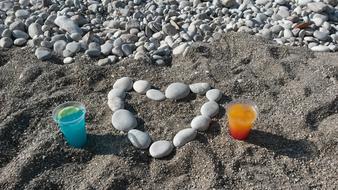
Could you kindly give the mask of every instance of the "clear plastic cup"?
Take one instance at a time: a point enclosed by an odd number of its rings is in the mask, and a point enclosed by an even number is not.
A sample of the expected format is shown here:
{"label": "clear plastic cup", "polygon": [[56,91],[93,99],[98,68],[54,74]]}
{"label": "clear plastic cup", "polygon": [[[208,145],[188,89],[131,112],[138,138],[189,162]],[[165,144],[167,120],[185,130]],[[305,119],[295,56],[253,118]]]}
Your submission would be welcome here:
{"label": "clear plastic cup", "polygon": [[255,103],[249,100],[241,99],[237,100],[235,100],[229,103],[226,107],[226,112],[228,120],[229,132],[231,136],[235,139],[240,140],[246,140],[249,135],[255,121],[257,120],[258,116],[258,109]]}
{"label": "clear plastic cup", "polygon": [[52,113],[54,121],[57,123],[66,140],[68,144],[76,148],[80,148],[84,146],[86,143],[87,137],[85,125],[86,125],[85,121],[85,117],[86,111],[85,107],[82,103],[78,102],[72,101],[71,102],[67,102],[60,105],[55,108]]}

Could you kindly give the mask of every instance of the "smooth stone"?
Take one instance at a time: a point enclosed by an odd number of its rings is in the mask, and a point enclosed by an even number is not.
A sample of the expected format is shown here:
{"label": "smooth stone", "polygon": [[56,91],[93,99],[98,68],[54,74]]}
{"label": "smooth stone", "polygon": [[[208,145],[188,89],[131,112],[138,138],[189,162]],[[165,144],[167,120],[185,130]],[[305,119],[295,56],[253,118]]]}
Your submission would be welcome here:
{"label": "smooth stone", "polygon": [[312,52],[313,51],[320,52],[329,52],[330,50],[331,49],[327,46],[323,45],[319,45],[311,47]]}
{"label": "smooth stone", "polygon": [[114,47],[112,50],[112,54],[118,56],[119,57],[123,57],[124,54],[120,47]]}
{"label": "smooth stone", "polygon": [[209,117],[202,115],[198,115],[200,116],[196,116],[191,122],[191,127],[196,130],[200,131],[204,131],[207,130],[211,122],[211,119]]}
{"label": "smooth stone", "polygon": [[206,116],[211,118],[217,115],[219,111],[219,106],[217,102],[214,101],[210,101],[202,105],[201,110],[200,110],[202,115]]}
{"label": "smooth stone", "polygon": [[102,54],[108,56],[106,55],[110,55],[112,52],[113,46],[114,46],[112,42],[108,41],[107,41],[102,45],[101,46],[101,52]]}
{"label": "smooth stone", "polygon": [[169,155],[173,150],[174,146],[173,145],[170,141],[160,140],[161,141],[157,141],[153,143],[152,143],[149,149],[149,152],[152,157],[157,158],[162,158]]}
{"label": "smooth stone", "polygon": [[19,38],[14,40],[14,45],[18,46],[22,46],[26,44],[27,40],[24,38]]}
{"label": "smooth stone", "polygon": [[57,55],[62,56],[63,54],[64,49],[65,49],[67,44],[66,41],[62,40],[59,40],[54,43],[53,48],[54,51]]}
{"label": "smooth stone", "polygon": [[151,142],[151,139],[149,134],[145,132],[135,129],[133,129],[128,132],[128,138],[130,142],[131,142],[134,147],[141,149],[146,149],[150,146]]}
{"label": "smooth stone", "polygon": [[178,83],[173,83],[169,85],[165,91],[165,97],[169,99],[172,99],[177,100],[182,99],[188,96],[190,92],[190,90],[189,86],[183,83],[176,82]]}
{"label": "smooth stone", "polygon": [[126,93],[123,89],[115,88],[117,89],[113,89],[109,91],[108,96],[108,100],[114,98],[114,97],[118,97],[122,99],[124,99],[126,97]]}
{"label": "smooth stone", "polygon": [[18,30],[25,31],[25,27],[26,27],[24,23],[20,21],[16,21],[12,23],[9,25],[9,30],[14,31],[14,30]]}
{"label": "smooth stone", "polygon": [[43,34],[42,27],[40,24],[36,23],[33,23],[29,25],[28,29],[28,33],[31,38],[35,38],[33,37],[41,35]]}
{"label": "smooth stone", "polygon": [[178,46],[173,49],[173,55],[177,55],[182,54],[187,47],[188,47],[188,43],[182,43],[182,44]]}
{"label": "smooth stone", "polygon": [[123,44],[121,47],[121,49],[126,57],[127,56],[128,56],[132,54],[136,47],[134,44]]}
{"label": "smooth stone", "polygon": [[8,29],[4,29],[1,34],[1,35],[3,38],[6,37],[11,38],[12,34],[12,31]]}
{"label": "smooth stone", "polygon": [[3,37],[2,39],[1,37],[0,43],[0,47],[3,48],[10,48],[13,44],[13,40],[12,39],[7,37]]}
{"label": "smooth stone", "polygon": [[236,0],[220,0],[221,4],[227,8],[230,8],[236,5]]}
{"label": "smooth stone", "polygon": [[100,47],[101,48],[99,44],[95,42],[91,42],[88,46],[88,48],[85,52],[85,54],[89,56],[90,57],[96,57],[100,56],[101,52],[101,51]]}
{"label": "smooth stone", "polygon": [[108,58],[102,58],[104,59],[100,59],[97,63],[98,66],[104,66],[110,64],[110,59]]}
{"label": "smooth stone", "polygon": [[118,60],[118,58],[116,56],[112,55],[107,57],[110,61],[111,64],[113,64],[117,62]]}
{"label": "smooth stone", "polygon": [[328,6],[328,5],[322,2],[312,2],[307,4],[308,9],[314,12],[318,12],[316,13],[322,12],[327,10]]}
{"label": "smooth stone", "polygon": [[314,37],[322,41],[326,41],[329,37],[329,33],[323,32],[316,30],[313,35]]}
{"label": "smooth stone", "polygon": [[38,47],[40,48],[37,48],[35,52],[35,56],[40,60],[44,61],[45,60],[50,59],[52,54],[51,55],[51,50],[47,48],[43,47]]}
{"label": "smooth stone", "polygon": [[178,148],[181,147],[187,143],[195,139],[196,135],[197,135],[197,131],[195,129],[191,128],[187,128],[178,132],[174,137],[173,141],[173,145]]}
{"label": "smooth stone", "polygon": [[178,31],[177,30],[172,24],[168,23],[162,26],[162,28],[163,32],[168,35],[171,36],[175,35],[175,33],[176,35]]}
{"label": "smooth stone", "polygon": [[114,83],[113,88],[116,89],[121,89],[125,91],[130,91],[133,87],[133,81],[128,77],[123,77],[119,79]]}
{"label": "smooth stone", "polygon": [[210,89],[212,90],[208,90],[206,94],[207,99],[211,101],[215,101],[218,102],[222,97],[222,92],[220,90],[216,89]]}
{"label": "smooth stone", "polygon": [[148,81],[144,80],[137,80],[139,81],[135,81],[133,85],[133,89],[138,93],[142,94],[146,94],[146,93],[151,87],[151,85]]}
{"label": "smooth stone", "polygon": [[203,95],[209,90],[210,90],[211,87],[209,83],[193,83],[195,84],[190,84],[189,87],[192,92],[196,94]]}
{"label": "smooth stone", "polygon": [[63,63],[65,64],[69,64],[73,62],[74,62],[74,58],[70,57],[66,57],[65,59],[64,57]]}
{"label": "smooth stone", "polygon": [[17,39],[17,38],[21,38],[28,39],[29,37],[29,35],[27,33],[20,30],[16,30],[12,31],[12,33],[13,37]]}
{"label": "smooth stone", "polygon": [[54,23],[62,29],[70,33],[78,33],[82,34],[82,30],[81,29],[74,21],[69,18],[65,16],[58,16],[54,21]]}
{"label": "smooth stone", "polygon": [[66,50],[70,51],[71,55],[75,55],[75,53],[79,52],[81,49],[80,43],[78,42],[71,42],[66,45]]}
{"label": "smooth stone", "polygon": [[164,93],[158,90],[152,89],[151,89],[147,91],[146,94],[146,95],[149,99],[157,101],[161,101],[165,100],[166,97],[165,97]]}
{"label": "smooth stone", "polygon": [[122,98],[118,97],[112,97],[114,98],[109,98],[108,101],[108,105],[111,110],[112,111],[114,112],[121,109],[124,109],[124,102]]}
{"label": "smooth stone", "polygon": [[115,111],[113,115],[112,116],[112,123],[114,128],[121,131],[127,132],[132,129],[136,127],[137,125],[137,121],[133,114],[129,111],[127,110],[121,109],[116,111]]}

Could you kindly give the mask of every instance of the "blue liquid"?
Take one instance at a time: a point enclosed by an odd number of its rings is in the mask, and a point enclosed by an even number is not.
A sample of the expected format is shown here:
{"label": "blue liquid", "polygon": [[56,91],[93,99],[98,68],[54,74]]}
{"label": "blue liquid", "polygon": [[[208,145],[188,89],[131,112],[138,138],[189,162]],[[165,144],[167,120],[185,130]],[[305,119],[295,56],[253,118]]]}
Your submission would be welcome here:
{"label": "blue liquid", "polygon": [[[72,147],[80,148],[84,146],[86,142],[87,138],[85,124],[85,112],[83,109],[75,107],[76,109],[69,112],[65,114],[59,114],[57,118],[59,125],[60,129],[69,145],[74,146]],[[62,113],[63,111],[72,107],[74,108],[74,106],[68,106],[59,111],[59,113]]]}

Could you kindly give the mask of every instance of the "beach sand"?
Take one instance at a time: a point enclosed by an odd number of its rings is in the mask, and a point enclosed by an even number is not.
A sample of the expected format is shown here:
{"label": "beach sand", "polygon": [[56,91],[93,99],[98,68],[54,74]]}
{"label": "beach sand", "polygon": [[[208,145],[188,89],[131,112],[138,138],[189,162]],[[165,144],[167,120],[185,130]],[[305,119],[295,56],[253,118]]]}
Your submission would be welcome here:
{"label": "beach sand", "polygon": [[[338,53],[314,53],[304,48],[280,46],[249,35],[238,33],[229,33],[219,43],[207,44],[195,44],[185,56],[174,57],[170,66],[163,67],[152,65],[150,61],[125,60],[113,65],[105,66],[95,66],[96,61],[77,56],[74,64],[66,65],[56,58],[46,62],[38,61],[30,50],[17,48],[0,52],[0,189],[338,189],[338,160]],[[196,82],[209,82],[214,87],[223,91],[225,95],[221,101],[222,109],[207,131],[199,134],[195,140],[176,150],[168,157],[161,159],[153,159],[146,150],[139,150],[133,147],[124,134],[114,129],[111,123],[111,112],[107,105],[107,95],[116,80],[124,76],[128,76],[135,80],[144,79],[163,91],[171,82],[184,82],[188,84]],[[128,95],[126,108],[137,115],[139,124],[138,128],[149,132],[153,140],[171,140],[179,130],[190,126],[190,122],[199,112],[201,106],[207,99],[203,96],[192,96],[181,101],[172,101],[154,102],[139,94],[132,92]],[[88,111],[87,120],[88,143],[84,149],[73,149],[67,145],[51,117],[51,112],[57,105],[70,100],[80,101],[86,105]],[[233,140],[228,133],[224,107],[231,99],[246,98],[255,101],[261,113],[248,140],[244,141]]]}

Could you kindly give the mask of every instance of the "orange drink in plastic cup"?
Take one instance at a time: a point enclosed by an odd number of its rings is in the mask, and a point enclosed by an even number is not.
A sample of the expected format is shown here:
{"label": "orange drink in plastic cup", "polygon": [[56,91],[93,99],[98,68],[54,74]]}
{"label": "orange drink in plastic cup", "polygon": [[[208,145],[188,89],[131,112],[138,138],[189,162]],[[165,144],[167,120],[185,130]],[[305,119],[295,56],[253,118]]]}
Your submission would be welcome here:
{"label": "orange drink in plastic cup", "polygon": [[230,102],[226,107],[226,111],[228,119],[229,131],[230,135],[235,139],[239,140],[243,140],[247,139],[248,136],[254,123],[258,116],[258,109],[256,105],[251,101],[247,100],[237,100]]}

